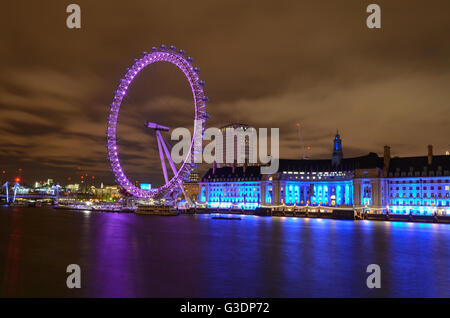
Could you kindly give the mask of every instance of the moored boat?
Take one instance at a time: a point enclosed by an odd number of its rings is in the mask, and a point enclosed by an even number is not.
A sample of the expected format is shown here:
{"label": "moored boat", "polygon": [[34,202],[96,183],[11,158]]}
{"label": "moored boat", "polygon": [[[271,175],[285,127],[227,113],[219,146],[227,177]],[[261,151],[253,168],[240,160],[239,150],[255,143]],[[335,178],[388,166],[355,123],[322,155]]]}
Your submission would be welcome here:
{"label": "moored boat", "polygon": [[165,206],[145,205],[139,205],[137,209],[133,212],[137,213],[135,214],[148,215],[171,216],[177,216],[179,213],[179,211],[169,206]]}

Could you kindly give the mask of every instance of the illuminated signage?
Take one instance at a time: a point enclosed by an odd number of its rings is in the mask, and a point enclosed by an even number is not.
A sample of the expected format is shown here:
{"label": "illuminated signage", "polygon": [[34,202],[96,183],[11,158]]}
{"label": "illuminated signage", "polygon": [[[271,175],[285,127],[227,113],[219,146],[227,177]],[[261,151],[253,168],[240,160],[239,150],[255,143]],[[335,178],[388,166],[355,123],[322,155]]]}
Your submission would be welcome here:
{"label": "illuminated signage", "polygon": [[141,189],[144,190],[151,190],[151,184],[141,183],[140,186]]}

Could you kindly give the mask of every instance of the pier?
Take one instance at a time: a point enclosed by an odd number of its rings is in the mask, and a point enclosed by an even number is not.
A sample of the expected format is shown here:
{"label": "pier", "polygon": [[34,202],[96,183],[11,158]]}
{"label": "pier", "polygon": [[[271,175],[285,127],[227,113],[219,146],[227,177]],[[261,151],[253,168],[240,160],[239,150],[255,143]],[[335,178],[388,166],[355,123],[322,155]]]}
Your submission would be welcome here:
{"label": "pier", "polygon": [[179,210],[181,214],[223,214],[246,215],[264,216],[273,217],[288,217],[311,218],[336,219],[343,220],[354,220],[389,221],[410,222],[433,223],[450,223],[450,216],[446,215],[427,215],[405,214],[371,213],[349,208],[350,209],[338,209],[319,207],[321,208],[300,208],[296,209],[290,208],[258,208],[253,210],[243,209],[193,208],[183,210]]}

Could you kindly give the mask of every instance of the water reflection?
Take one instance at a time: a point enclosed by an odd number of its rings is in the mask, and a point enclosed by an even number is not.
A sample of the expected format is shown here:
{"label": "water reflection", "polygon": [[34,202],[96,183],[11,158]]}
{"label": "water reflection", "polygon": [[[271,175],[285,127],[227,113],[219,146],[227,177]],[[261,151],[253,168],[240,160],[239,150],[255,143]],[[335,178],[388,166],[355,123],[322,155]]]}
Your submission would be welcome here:
{"label": "water reflection", "polygon": [[20,279],[23,277],[20,277],[19,265],[22,241],[22,217],[17,213],[11,213],[8,224],[12,230],[10,234],[2,231],[2,238],[6,239],[6,244],[2,244],[2,246],[6,246],[3,275],[2,289],[2,294],[14,296],[21,294],[19,289],[22,285]]}
{"label": "water reflection", "polygon": [[[39,209],[21,209],[13,210],[4,208],[0,211],[2,296],[123,297],[398,297],[449,297],[450,225],[360,221],[360,222],[314,219],[243,216],[241,220],[227,220],[213,219],[208,215],[161,217],[111,213],[88,213]],[[65,285],[65,267],[72,263],[80,264],[82,271],[82,289],[69,291]],[[373,263],[380,264],[382,272],[382,289],[372,291],[366,287],[366,266]]]}

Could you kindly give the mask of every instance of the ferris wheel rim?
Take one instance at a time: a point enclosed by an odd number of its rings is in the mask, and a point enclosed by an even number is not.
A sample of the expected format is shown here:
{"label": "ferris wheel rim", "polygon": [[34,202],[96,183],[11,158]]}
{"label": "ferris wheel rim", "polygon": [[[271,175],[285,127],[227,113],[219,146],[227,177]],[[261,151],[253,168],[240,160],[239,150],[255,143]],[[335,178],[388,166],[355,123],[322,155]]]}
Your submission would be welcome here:
{"label": "ferris wheel rim", "polygon": [[[185,58],[185,52],[181,50],[177,51],[172,45],[168,50],[163,44],[160,48],[153,48],[151,53],[144,52],[142,57],[136,60],[121,79],[114,95],[113,101],[110,106],[107,129],[107,143],[108,157],[112,171],[115,177],[116,182],[131,195],[138,198],[147,199],[158,197],[169,193],[179,186],[182,181],[186,179],[193,167],[193,159],[195,155],[194,140],[198,134],[202,139],[205,127],[206,117],[206,98],[203,90],[204,82],[200,80],[198,74],[200,70],[192,65],[193,60],[189,57]],[[192,137],[189,152],[175,175],[167,182],[159,188],[148,190],[141,189],[132,184],[122,169],[118,155],[117,136],[116,132],[117,128],[117,122],[121,104],[129,87],[133,82],[136,76],[145,68],[157,62],[168,62],[174,65],[182,71],[189,83],[193,95],[194,105],[194,124],[196,120],[201,121],[201,132],[196,134],[197,125],[194,125],[194,133]]]}

